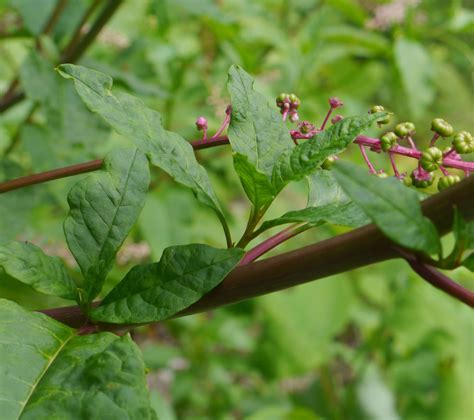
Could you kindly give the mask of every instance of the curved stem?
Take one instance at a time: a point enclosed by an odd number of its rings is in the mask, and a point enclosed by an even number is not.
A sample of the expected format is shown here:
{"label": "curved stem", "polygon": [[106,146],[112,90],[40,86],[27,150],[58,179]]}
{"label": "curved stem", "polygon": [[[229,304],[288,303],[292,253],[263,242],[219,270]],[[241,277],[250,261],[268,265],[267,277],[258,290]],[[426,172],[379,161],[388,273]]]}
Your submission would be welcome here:
{"label": "curved stem", "polygon": [[455,282],[448,277],[431,266],[418,259],[414,254],[397,248],[397,252],[407,261],[411,268],[425,280],[432,285],[460,301],[470,306],[471,308],[474,307],[474,293]]}
{"label": "curved stem", "polygon": [[303,223],[299,223],[293,225],[289,227],[269,238],[247,252],[244,257],[241,261],[239,265],[245,265],[254,261],[277,246],[291,238],[311,228],[311,226],[307,224]]}

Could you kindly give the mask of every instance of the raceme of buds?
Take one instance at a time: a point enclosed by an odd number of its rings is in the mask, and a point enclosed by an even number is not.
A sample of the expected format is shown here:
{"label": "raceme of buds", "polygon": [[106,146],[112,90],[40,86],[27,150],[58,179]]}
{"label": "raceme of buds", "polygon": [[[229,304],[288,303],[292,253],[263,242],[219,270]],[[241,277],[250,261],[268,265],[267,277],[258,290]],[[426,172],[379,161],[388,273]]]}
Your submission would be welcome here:
{"label": "raceme of buds", "polygon": [[[384,170],[376,170],[366,153],[366,149],[376,153],[385,152],[389,154],[390,163],[395,177],[406,185],[421,188],[430,187],[436,179],[433,172],[439,169],[443,174],[438,183],[438,190],[442,190],[452,185],[460,180],[460,176],[449,174],[448,169],[452,168],[464,171],[465,176],[469,176],[474,170],[474,164],[463,160],[459,154],[474,153],[474,139],[468,131],[461,131],[454,136],[452,146],[448,147],[442,151],[433,145],[440,136],[452,135],[452,126],[445,121],[439,118],[432,121],[432,128],[435,132],[429,147],[424,152],[418,149],[412,137],[415,133],[415,125],[411,122],[403,122],[396,125],[393,132],[387,132],[378,138],[363,136],[357,137],[354,142],[358,144],[368,167],[369,172],[381,178],[385,178],[389,176]],[[297,124],[298,130],[290,130],[290,134],[296,146],[298,146],[298,139],[311,139],[317,134],[324,130],[333,109],[342,106],[342,101],[335,97],[329,99],[330,108],[321,126],[317,129],[315,124],[305,120]],[[280,108],[284,120],[288,117],[292,122],[297,121],[298,117],[297,109],[301,101],[294,95],[283,93],[277,97],[277,104]],[[407,156],[418,160],[418,165],[409,176],[398,170],[395,155]],[[330,170],[339,157],[335,154],[325,159],[321,165],[321,169]],[[369,114],[386,112],[384,107],[380,105],[374,105],[369,109]],[[334,124],[343,119],[342,115],[337,115],[330,120]],[[399,139],[407,139],[410,147],[405,147],[399,144]],[[382,117],[382,121],[377,121],[388,123],[389,119]]]}
{"label": "raceme of buds", "polygon": [[437,118],[432,120],[431,126],[431,130],[433,131],[442,137],[450,137],[453,133],[453,128],[449,123],[444,120],[440,118]]}
{"label": "raceme of buds", "polygon": [[474,137],[469,132],[465,131],[461,131],[454,136],[452,144],[456,152],[460,154],[466,154],[474,152]]}
{"label": "raceme of buds", "polygon": [[443,153],[439,148],[435,147],[431,147],[422,153],[420,161],[421,165],[426,171],[431,172],[439,168],[439,167],[443,162]]}
{"label": "raceme of buds", "polygon": [[394,129],[395,134],[400,137],[405,137],[414,133],[415,131],[415,126],[413,123],[409,122],[404,122],[396,125]]}
{"label": "raceme of buds", "polygon": [[198,117],[195,123],[197,128],[199,131],[203,130],[207,130],[208,126],[208,122],[206,118],[202,116],[201,116],[199,117]]}
{"label": "raceme of buds", "polygon": [[441,191],[461,181],[460,177],[456,175],[450,175],[439,178],[437,186],[439,191]]}

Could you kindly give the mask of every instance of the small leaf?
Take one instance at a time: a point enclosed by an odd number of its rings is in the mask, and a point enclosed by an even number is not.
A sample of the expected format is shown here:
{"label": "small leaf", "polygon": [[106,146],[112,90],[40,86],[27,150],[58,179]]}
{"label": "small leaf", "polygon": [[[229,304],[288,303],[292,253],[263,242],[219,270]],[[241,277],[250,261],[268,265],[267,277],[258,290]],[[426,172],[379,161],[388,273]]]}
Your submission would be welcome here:
{"label": "small leaf", "polygon": [[453,231],[456,242],[461,246],[463,250],[469,250],[474,249],[474,221],[466,222],[461,214],[456,207],[454,212],[453,227]]}
{"label": "small leaf", "polygon": [[6,274],[15,279],[29,285],[35,290],[41,293],[57,296],[73,300],[77,298],[76,286],[74,282],[70,277],[63,262],[57,257],[45,255],[42,250],[33,244],[18,242],[14,242],[0,247],[0,267],[4,270]]}
{"label": "small leaf", "polygon": [[372,123],[387,114],[385,113],[377,113],[361,116],[349,117],[342,120],[308,140],[302,142],[299,146],[287,151],[280,156],[273,169],[272,176],[272,182],[277,192],[281,191],[289,182],[299,180],[313,172],[328,157],[340,153],[359,135],[370,127]]}
{"label": "small leaf", "polygon": [[256,169],[246,156],[236,153],[233,158],[235,170],[239,175],[243,187],[249,199],[257,210],[261,209],[274,200],[275,196],[275,192],[273,186],[266,175]]}
{"label": "small leaf", "polygon": [[94,298],[101,289],[106,276],[111,268],[118,250],[136,221],[144,203],[150,177],[148,163],[144,154],[137,149],[119,149],[109,154],[104,161],[104,170],[98,173],[94,173],[76,184],[71,190],[68,197],[70,213],[64,224],[65,235],[70,249],[77,261],[84,276],[85,299],[89,301]]}
{"label": "small leaf", "polygon": [[281,224],[305,222],[312,226],[317,226],[326,223],[351,227],[358,227],[367,224],[370,220],[359,206],[351,201],[334,178],[330,171],[318,169],[308,177],[309,193],[307,208],[301,210],[288,212],[279,218],[264,222],[259,229],[260,232]]}
{"label": "small leaf", "polygon": [[258,232],[263,231],[278,225],[292,223],[306,223],[312,226],[317,226],[325,223],[329,223],[337,225],[352,227],[358,227],[366,224],[368,219],[364,212],[357,205],[352,202],[348,202],[341,205],[335,203],[329,204],[319,207],[309,207],[301,210],[288,212],[276,219],[264,222]]}
{"label": "small leaf", "polygon": [[439,253],[441,248],[438,234],[435,227],[431,221],[422,215],[421,209],[416,192],[406,187],[399,181],[395,179],[381,179],[375,176],[368,174],[366,170],[356,165],[345,162],[337,162],[332,170],[336,179],[350,198],[360,206],[385,235],[398,244],[409,249],[426,252],[428,254]]}
{"label": "small leaf", "polygon": [[254,81],[251,76],[238,66],[232,66],[229,70],[228,90],[231,98],[232,112],[228,133],[229,138],[233,151],[247,157],[249,162],[260,172],[271,177],[273,167],[278,158],[284,151],[294,148],[289,132],[275,106],[270,106],[266,98],[253,89]]}
{"label": "small leaf", "polygon": [[468,269],[469,271],[474,272],[474,253],[473,253],[463,260],[462,265]]}
{"label": "small leaf", "polygon": [[198,164],[192,147],[187,141],[177,134],[165,130],[162,125],[160,114],[146,106],[140,99],[124,93],[112,94],[112,79],[105,74],[79,66],[68,64],[63,64],[58,67],[60,74],[67,79],[73,79],[77,91],[90,110],[97,113],[105,120],[119,133],[133,141],[149,158],[151,163],[167,173],[178,182],[192,189],[198,200],[202,203],[212,208],[218,215],[220,220],[224,223],[224,217],[219,203],[213,190],[207,173],[203,167]]}
{"label": "small leaf", "polygon": [[102,333],[83,336],[77,336],[74,330],[42,314],[29,312],[12,302],[0,298],[0,361],[0,411],[4,419],[89,418],[133,418],[148,419],[152,418],[145,377],[145,367],[139,350],[128,335],[120,337],[110,333]]}
{"label": "small leaf", "polygon": [[188,245],[166,248],[159,263],[135,266],[115,288],[110,292],[99,306],[91,311],[91,315],[94,320],[112,323],[139,323],[159,321],[167,318],[191,305],[219,284],[225,277],[238,263],[244,254],[243,250],[236,248],[222,250],[199,244]]}

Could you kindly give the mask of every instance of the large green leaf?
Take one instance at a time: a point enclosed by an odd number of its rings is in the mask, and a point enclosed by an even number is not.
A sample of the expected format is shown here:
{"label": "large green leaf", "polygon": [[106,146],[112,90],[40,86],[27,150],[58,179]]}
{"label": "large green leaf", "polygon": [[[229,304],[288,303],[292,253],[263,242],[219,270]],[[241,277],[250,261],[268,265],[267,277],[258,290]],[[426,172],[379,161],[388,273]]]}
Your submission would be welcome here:
{"label": "large green leaf", "polygon": [[71,189],[68,198],[70,213],[64,224],[65,235],[70,249],[78,263],[84,276],[84,284],[85,298],[88,302],[100,291],[104,280],[114,261],[116,253],[135,223],[144,203],[150,177],[148,163],[144,153],[136,149],[119,149],[109,154],[104,161],[104,170],[98,173],[94,173],[78,183]]}
{"label": "large green leaf", "polygon": [[435,227],[431,221],[422,215],[421,209],[416,192],[406,187],[399,181],[395,179],[381,179],[368,173],[365,169],[347,162],[337,162],[333,170],[335,177],[350,198],[361,207],[386,236],[401,246],[418,251],[422,251],[430,254],[439,252],[441,248],[438,234]]}
{"label": "large green leaf", "polygon": [[69,275],[64,264],[58,257],[54,257],[44,254],[42,250],[33,244],[18,242],[13,242],[0,247],[0,268],[4,270],[6,274],[15,279],[29,285],[35,290],[42,293],[58,296],[68,299],[74,300],[77,296],[76,285]]}
{"label": "large green leaf", "polygon": [[251,76],[238,66],[231,66],[228,74],[229,78],[227,85],[231,100],[232,114],[228,134],[232,149],[236,152],[247,157],[249,162],[259,171],[270,177],[275,163],[283,152],[294,147],[293,143],[283,120],[276,107],[269,105],[267,99],[253,88],[254,81]]}
{"label": "large green leaf", "polygon": [[222,250],[199,244],[191,244],[167,248],[164,252],[161,259],[158,263],[135,266],[124,278],[106,297],[100,306],[91,311],[91,315],[95,320],[113,323],[140,323],[158,321],[169,317],[197,301],[205,294],[218,285],[225,277],[238,263],[244,254],[243,250],[236,248]]}
{"label": "large green leaf", "polygon": [[128,335],[121,337],[108,333],[78,336],[74,330],[42,314],[29,312],[12,302],[0,298],[0,407],[1,417],[5,419],[49,419],[53,418],[70,419],[102,419],[106,418],[123,419],[147,419],[152,418],[145,378],[145,367],[139,350]]}
{"label": "large green leaf", "polygon": [[223,214],[205,169],[198,164],[192,147],[187,141],[177,134],[165,130],[162,125],[160,114],[146,106],[140,99],[124,93],[112,93],[112,78],[102,73],[79,66],[65,64],[58,67],[62,76],[69,79],[73,79],[77,91],[90,110],[97,113],[109,123],[116,131],[132,140],[143,152],[147,154],[152,164],[160,168],[166,172],[178,182],[192,189],[199,201],[215,210],[223,223]]}
{"label": "large green leaf", "polygon": [[282,154],[274,166],[272,173],[272,182],[276,190],[279,191],[285,187],[289,182],[299,180],[313,172],[328,156],[337,154],[341,152],[360,134],[369,128],[371,124],[384,115],[384,113],[377,113],[345,118],[312,138],[303,142],[297,147],[287,151]]}

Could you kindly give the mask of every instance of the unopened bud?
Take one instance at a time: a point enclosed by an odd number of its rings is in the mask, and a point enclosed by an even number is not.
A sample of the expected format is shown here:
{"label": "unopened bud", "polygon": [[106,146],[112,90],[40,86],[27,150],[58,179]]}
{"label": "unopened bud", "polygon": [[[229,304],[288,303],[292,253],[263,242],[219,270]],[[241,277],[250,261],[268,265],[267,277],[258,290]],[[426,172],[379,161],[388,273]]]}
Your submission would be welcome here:
{"label": "unopened bud", "polygon": [[208,122],[206,118],[202,116],[198,117],[195,123],[197,128],[197,130],[201,131],[202,130],[207,130],[208,126]]}

